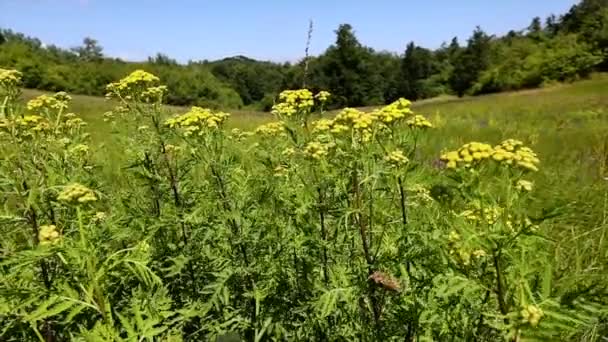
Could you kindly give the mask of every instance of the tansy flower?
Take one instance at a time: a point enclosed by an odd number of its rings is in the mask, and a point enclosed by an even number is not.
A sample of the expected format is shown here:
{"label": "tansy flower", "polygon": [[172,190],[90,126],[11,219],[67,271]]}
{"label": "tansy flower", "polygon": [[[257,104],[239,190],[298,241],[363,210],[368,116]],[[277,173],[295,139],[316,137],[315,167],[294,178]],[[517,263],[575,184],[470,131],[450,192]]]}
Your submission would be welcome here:
{"label": "tansy flower", "polygon": [[423,129],[428,128],[432,128],[433,126],[430,121],[427,120],[424,116],[420,115],[415,115],[415,116],[407,120],[407,125],[412,128],[419,128]]}
{"label": "tansy flower", "polygon": [[333,147],[333,144],[329,143],[323,143],[316,141],[314,141],[307,144],[304,150],[304,154],[314,159],[315,159],[319,160],[328,155],[330,146],[331,147]]}
{"label": "tansy flower", "polygon": [[319,133],[329,131],[334,123],[333,120],[327,119],[320,119],[312,123],[313,127],[313,132]]}
{"label": "tansy flower", "polygon": [[411,102],[403,98],[401,98],[396,101],[388,105],[377,110],[372,113],[377,119],[383,123],[388,125],[396,122],[404,118],[412,113],[410,108]]}
{"label": "tansy flower", "polygon": [[280,122],[272,122],[265,124],[259,126],[256,130],[256,134],[267,136],[276,136],[283,135],[285,132],[285,126],[282,122],[278,121]]}
{"label": "tansy flower", "polygon": [[97,198],[94,192],[90,189],[82,185],[77,183],[73,183],[68,185],[64,187],[63,191],[58,195],[57,200],[68,204],[83,204],[91,202],[97,201]]}
{"label": "tansy flower", "polygon": [[220,127],[230,115],[230,114],[222,112],[214,112],[209,109],[193,106],[191,110],[184,114],[178,115],[165,121],[165,124],[171,128],[182,128],[184,136],[189,136],[195,133],[202,136],[206,131],[210,129],[212,130]]}
{"label": "tansy flower", "polygon": [[385,155],[385,160],[394,167],[397,167],[402,166],[408,163],[409,159],[405,156],[401,150],[397,150],[390,152],[386,157]]}
{"label": "tansy flower", "polygon": [[41,95],[27,102],[27,110],[34,112],[38,112],[44,110],[62,110],[68,108],[71,97],[64,92],[58,92],[52,96],[46,95]]}
{"label": "tansy flower", "polygon": [[8,69],[4,69],[0,68],[0,87],[6,90],[13,88],[17,88],[21,83],[22,73],[16,70]]}
{"label": "tansy flower", "polygon": [[322,102],[326,102],[329,98],[331,94],[329,92],[325,91],[321,91],[314,96],[318,101]]}
{"label": "tansy flower", "polygon": [[544,316],[544,312],[538,306],[534,305],[526,305],[520,312],[521,316],[524,323],[529,323],[532,327],[536,327],[539,323],[540,319]]}
{"label": "tansy flower", "polygon": [[59,241],[60,239],[60,234],[55,225],[43,225],[39,227],[38,236],[38,240],[41,246],[42,245],[46,245],[53,244]]}
{"label": "tansy flower", "polygon": [[516,189],[519,191],[525,191],[529,192],[532,191],[533,187],[533,182],[532,182],[525,180],[518,180],[516,184]]}
{"label": "tansy flower", "polygon": [[69,153],[72,154],[84,154],[88,153],[89,149],[89,148],[87,145],[83,144],[78,144],[69,149]]}
{"label": "tansy flower", "polygon": [[282,118],[289,118],[299,113],[308,114],[314,105],[314,101],[312,93],[306,89],[300,89],[298,90],[285,90],[279,94],[279,102],[273,106],[271,112],[275,115]]}

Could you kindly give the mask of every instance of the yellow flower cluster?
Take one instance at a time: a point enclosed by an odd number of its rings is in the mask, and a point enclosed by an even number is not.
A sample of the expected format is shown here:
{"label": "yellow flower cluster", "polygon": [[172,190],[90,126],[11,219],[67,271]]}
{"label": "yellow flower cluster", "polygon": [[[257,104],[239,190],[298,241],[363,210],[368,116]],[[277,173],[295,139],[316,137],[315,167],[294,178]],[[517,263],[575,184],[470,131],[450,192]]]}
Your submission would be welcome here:
{"label": "yellow flower cluster", "polygon": [[79,118],[74,118],[66,120],[65,125],[66,127],[73,128],[79,128],[87,125],[88,124],[81,119]]}
{"label": "yellow flower cluster", "polygon": [[57,200],[69,204],[83,204],[97,201],[97,198],[94,192],[90,189],[82,185],[77,183],[73,183],[68,185],[64,187],[63,191],[58,195]]}
{"label": "yellow flower cluster", "polygon": [[151,103],[162,102],[162,100],[164,96],[167,92],[168,90],[167,86],[162,85],[160,86],[156,86],[147,88],[146,90],[142,92],[141,97],[141,99],[145,102]]}
{"label": "yellow flower cluster", "polygon": [[184,114],[178,115],[165,121],[165,124],[171,128],[180,128],[184,130],[184,136],[188,136],[198,132],[198,135],[203,135],[206,128],[207,129],[215,129],[220,127],[225,121],[229,117],[229,113],[219,112],[214,112],[209,109],[194,106],[191,110]]}
{"label": "yellow flower cluster", "polygon": [[313,132],[318,133],[326,132],[330,130],[332,127],[334,123],[334,121],[329,119],[322,118],[312,123],[313,127]]}
{"label": "yellow flower cluster", "polygon": [[428,128],[432,128],[433,126],[430,121],[427,120],[424,116],[420,115],[415,115],[415,116],[407,120],[407,125],[412,128],[419,128],[423,129]]}
{"label": "yellow flower cluster", "polygon": [[78,144],[69,149],[69,153],[72,154],[86,154],[89,152],[89,148],[87,145],[83,144]]}
{"label": "yellow flower cluster", "polygon": [[390,152],[384,159],[393,167],[399,167],[405,165],[409,162],[409,159],[405,156],[401,150],[397,150]]}
{"label": "yellow flower cluster", "polygon": [[12,89],[16,88],[20,85],[22,76],[21,72],[16,70],[8,69],[4,69],[0,68],[0,87],[6,89]]}
{"label": "yellow flower cluster", "polygon": [[50,128],[48,121],[44,117],[37,115],[27,115],[23,117],[15,120],[15,125],[27,131],[32,132],[39,132],[47,130]]}
{"label": "yellow flower cluster", "polygon": [[523,146],[523,142],[513,139],[509,139],[504,141],[500,144],[494,147],[494,151],[492,158],[497,161],[509,165],[516,165],[530,171],[538,171],[538,165],[540,162],[537,156],[530,148]]}
{"label": "yellow flower cluster", "polygon": [[502,208],[495,206],[486,207],[482,209],[477,205],[473,205],[473,209],[469,209],[462,212],[460,216],[470,221],[484,222],[490,225],[497,223],[503,213]]}
{"label": "yellow flower cluster", "polygon": [[525,180],[518,180],[516,184],[516,189],[519,191],[525,192],[529,192],[532,191],[533,187],[533,182]]}
{"label": "yellow flower cluster", "polygon": [[529,323],[532,327],[536,327],[539,323],[544,314],[543,310],[538,307],[539,306],[533,305],[526,305],[520,312],[521,316],[524,323]]}
{"label": "yellow flower cluster", "polygon": [[304,154],[314,159],[320,160],[329,154],[329,149],[333,147],[333,143],[324,143],[317,141],[312,141],[306,145],[304,150]]}
{"label": "yellow flower cluster", "polygon": [[360,133],[364,141],[369,140],[376,117],[372,114],[363,112],[352,108],[345,108],[339,113],[338,113],[334,119],[327,119],[323,118],[313,122],[313,133],[325,133],[340,134],[350,130],[351,128]]}
{"label": "yellow flower cluster", "polygon": [[482,161],[491,159],[504,165],[513,165],[518,166],[526,170],[534,171],[538,171],[539,160],[537,156],[530,148],[523,146],[522,142],[517,140],[509,139],[492,148],[489,144],[473,142],[464,145],[456,151],[451,151],[446,153],[441,156],[441,160],[447,163],[446,167],[452,169],[460,166],[464,166],[468,167],[474,164]]}
{"label": "yellow flower cluster", "polygon": [[322,102],[326,102],[329,98],[332,95],[327,91],[321,91],[314,96],[318,101]]}
{"label": "yellow flower cluster", "polygon": [[288,168],[284,165],[280,165],[277,165],[274,170],[274,176],[279,177],[285,176],[288,172]]}
{"label": "yellow flower cluster", "polygon": [[48,110],[52,109],[55,110],[62,110],[68,108],[71,98],[67,93],[63,92],[58,92],[52,96],[46,95],[41,95],[27,102],[27,109],[31,111],[35,111]]}
{"label": "yellow flower cluster", "polygon": [[[412,193],[411,198],[419,199],[422,202],[431,202],[434,200],[428,188],[422,185],[418,184],[412,186],[407,189],[408,192]],[[416,204],[410,201],[409,205],[416,205]]]}
{"label": "yellow flower cluster", "polygon": [[458,262],[465,266],[469,266],[471,263],[471,259],[479,260],[481,258],[486,256],[488,254],[482,249],[474,249],[473,251],[471,247],[466,246],[460,235],[455,231],[451,231],[448,236],[448,240],[449,254],[453,256]]}
{"label": "yellow flower cluster", "polygon": [[59,241],[60,239],[60,234],[55,225],[44,225],[39,227],[38,236],[38,238],[40,245],[46,245],[53,244]]}
{"label": "yellow flower cluster", "polygon": [[400,98],[394,102],[380,109],[373,112],[373,115],[380,121],[386,124],[390,124],[404,118],[412,113],[411,108],[410,110],[411,102],[403,98]]}
{"label": "yellow flower cluster", "polygon": [[291,156],[295,155],[296,151],[294,148],[286,148],[282,151],[282,155],[287,157],[291,157]]}
{"label": "yellow flower cluster", "polygon": [[312,108],[314,104],[313,94],[308,89],[300,89],[298,90],[285,90],[279,94],[279,102],[273,106],[271,112],[278,117],[287,118],[291,117],[299,113],[308,113]]}
{"label": "yellow flower cluster", "polygon": [[448,168],[456,168],[460,162],[469,167],[473,162],[478,162],[484,159],[488,159],[492,155],[493,151],[492,147],[488,144],[477,142],[472,142],[464,145],[455,151],[451,151],[446,153],[441,156],[441,160],[445,161]]}
{"label": "yellow flower cluster", "polygon": [[160,81],[158,77],[152,74],[142,70],[135,70],[130,74],[117,82],[111,83],[107,85],[108,94],[107,92],[106,97],[125,97],[145,91],[156,83]]}
{"label": "yellow flower cluster", "polygon": [[271,123],[264,124],[259,126],[256,130],[256,134],[258,134],[266,136],[281,136],[285,134],[285,125],[281,122],[269,122]]}

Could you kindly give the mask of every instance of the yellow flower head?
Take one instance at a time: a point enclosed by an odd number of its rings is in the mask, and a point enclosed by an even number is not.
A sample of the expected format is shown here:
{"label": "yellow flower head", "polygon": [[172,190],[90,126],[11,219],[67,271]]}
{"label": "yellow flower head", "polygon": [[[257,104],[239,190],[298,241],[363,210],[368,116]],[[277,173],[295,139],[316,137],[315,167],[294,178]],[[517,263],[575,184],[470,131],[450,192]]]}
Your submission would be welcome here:
{"label": "yellow flower head", "polygon": [[179,128],[183,130],[183,136],[189,136],[195,133],[202,136],[206,130],[213,130],[221,127],[230,114],[222,112],[214,112],[209,109],[194,106],[191,110],[184,114],[178,115],[165,121],[165,124],[171,128]]}
{"label": "yellow flower head", "polygon": [[536,327],[539,323],[544,314],[543,310],[538,307],[539,306],[533,305],[526,305],[528,306],[524,306],[520,313],[522,317],[522,321],[525,323],[529,323],[532,327]]}
{"label": "yellow flower head", "polygon": [[532,191],[533,187],[533,182],[525,180],[518,180],[516,184],[516,189],[519,191],[525,192],[529,192]]}
{"label": "yellow flower head", "polygon": [[73,183],[68,185],[64,187],[63,191],[58,195],[57,200],[64,203],[69,204],[83,204],[98,201],[94,191],[82,185],[77,183]]}
{"label": "yellow flower head", "polygon": [[109,98],[120,98],[126,100],[130,99],[137,100],[144,98],[148,99],[152,96],[157,96],[165,91],[167,88],[156,87],[156,85],[160,80],[157,76],[142,70],[136,70],[118,82],[108,84],[107,89],[108,93],[105,95]]}
{"label": "yellow flower head", "polygon": [[405,165],[409,162],[409,159],[405,156],[401,150],[397,150],[390,152],[386,157],[385,155],[385,160],[393,167],[399,167]]}
{"label": "yellow flower head", "polygon": [[488,144],[477,142],[470,142],[462,146],[457,150],[447,152],[441,155],[440,159],[446,163],[447,168],[453,169],[459,166],[471,166],[489,158],[492,154],[492,147]]}
{"label": "yellow flower head", "polygon": [[27,110],[34,112],[39,112],[45,110],[62,110],[68,108],[71,98],[67,93],[63,92],[58,92],[52,96],[46,95],[41,95],[27,102]]}
{"label": "yellow flower head", "polygon": [[86,154],[89,152],[89,148],[87,145],[83,144],[78,144],[69,149],[69,153],[72,154],[78,155],[79,154]]}
{"label": "yellow flower head", "polygon": [[424,116],[420,115],[415,115],[415,116],[407,120],[407,125],[412,128],[418,128],[423,129],[428,128],[432,128],[433,126],[430,121],[427,120]]}
{"label": "yellow flower head", "polygon": [[313,122],[312,124],[313,126],[313,132],[318,133],[324,133],[328,131],[333,127],[334,121],[332,120],[323,118]]}
{"label": "yellow flower head", "polygon": [[273,106],[271,112],[279,118],[289,118],[299,114],[308,114],[314,105],[314,101],[312,93],[306,89],[301,89],[297,90],[285,90],[279,94],[279,102]]}
{"label": "yellow flower head", "polygon": [[327,101],[331,95],[328,91],[321,91],[314,96],[319,102],[323,103]]}
{"label": "yellow flower head", "polygon": [[403,98],[401,98],[396,101],[392,103],[373,112],[373,115],[380,121],[385,124],[391,124],[396,122],[413,113],[410,108],[411,102]]}
{"label": "yellow flower head", "polygon": [[60,234],[55,225],[43,225],[39,227],[38,234],[38,240],[41,245],[47,245],[54,244],[60,240]]}
{"label": "yellow flower head", "polygon": [[280,122],[272,122],[265,124],[261,125],[257,128],[256,129],[256,134],[267,136],[279,136],[284,135],[286,130],[285,127],[284,123],[279,121]]}
{"label": "yellow flower head", "polygon": [[147,88],[147,89],[142,92],[141,97],[142,101],[149,103],[160,103],[167,92],[168,90],[167,86],[161,85],[160,86],[156,86]]}
{"label": "yellow flower head", "polygon": [[536,154],[528,147],[524,146],[522,142],[514,139],[507,139],[500,144],[494,147],[494,151],[492,157],[494,160],[508,166],[516,166],[529,171],[538,171],[538,165],[541,163]]}
{"label": "yellow flower head", "polygon": [[6,93],[11,93],[16,92],[21,83],[22,75],[19,71],[10,69],[4,69],[0,68],[0,90]]}
{"label": "yellow flower head", "polygon": [[318,160],[322,159],[329,154],[329,149],[334,145],[331,143],[324,143],[317,141],[312,141],[306,145],[304,150],[304,154],[309,157]]}

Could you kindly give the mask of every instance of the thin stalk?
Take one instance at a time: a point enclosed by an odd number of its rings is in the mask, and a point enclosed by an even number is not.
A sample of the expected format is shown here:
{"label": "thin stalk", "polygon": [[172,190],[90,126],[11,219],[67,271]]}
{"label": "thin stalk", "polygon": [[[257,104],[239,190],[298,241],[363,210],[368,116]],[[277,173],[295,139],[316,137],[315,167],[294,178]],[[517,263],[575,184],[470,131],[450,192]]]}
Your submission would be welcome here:
{"label": "thin stalk", "polygon": [[402,222],[404,226],[407,226],[408,222],[407,217],[406,205],[407,201],[405,192],[403,186],[403,184],[401,176],[398,176],[397,181],[398,181],[398,185],[400,196],[400,205],[402,218]]}
{"label": "thin stalk", "polygon": [[328,282],[328,260],[326,242],[327,244],[327,234],[325,225],[324,208],[323,194],[320,188],[317,188],[318,192],[318,198],[319,214],[321,230],[321,235],[323,242],[323,270],[324,278],[326,285]]}
{"label": "thin stalk", "polygon": [[[502,269],[500,263],[500,257],[501,253],[499,250],[498,253],[494,250],[493,257],[494,264],[496,275],[496,280],[497,282],[496,291],[499,308],[502,314],[505,315],[508,313],[508,309],[507,305],[505,301],[505,287],[504,280],[502,274]],[[508,322],[508,319],[505,319],[505,322]]]}

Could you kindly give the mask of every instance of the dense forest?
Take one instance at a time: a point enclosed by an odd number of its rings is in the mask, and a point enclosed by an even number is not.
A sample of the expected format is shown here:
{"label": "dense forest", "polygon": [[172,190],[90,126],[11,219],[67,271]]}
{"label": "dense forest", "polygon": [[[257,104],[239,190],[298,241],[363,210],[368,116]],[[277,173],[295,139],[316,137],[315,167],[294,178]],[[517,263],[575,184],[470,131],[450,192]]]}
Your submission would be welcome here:
{"label": "dense forest", "polygon": [[7,29],[0,30],[0,66],[19,69],[23,74],[25,87],[53,91],[66,91],[79,94],[100,95],[105,94],[105,85],[136,69],[143,69],[158,75],[169,87],[168,103],[178,105],[199,105],[211,107],[238,108],[245,106],[269,109],[279,91],[286,89],[301,88],[304,83],[313,90],[326,89],[333,93],[333,106],[359,106],[383,104],[404,97],[414,100],[446,94],[471,95],[538,87],[548,83],[574,80],[586,77],[591,71],[608,71],[608,0],[583,0],[561,16],[552,15],[544,19],[534,17],[527,29],[513,30],[502,36],[489,35],[478,26],[465,43],[455,38],[434,50],[422,47],[413,42],[408,43],[402,54],[374,50],[359,42],[352,27],[348,24],[340,25],[336,32],[336,41],[322,55],[305,58],[296,64],[259,61],[242,56],[238,56],[217,61],[190,61],[184,65],[160,53],[144,62],[130,62],[104,56],[102,46],[93,38],[85,38],[82,45],[68,50],[51,45],[44,45],[41,41]]}

